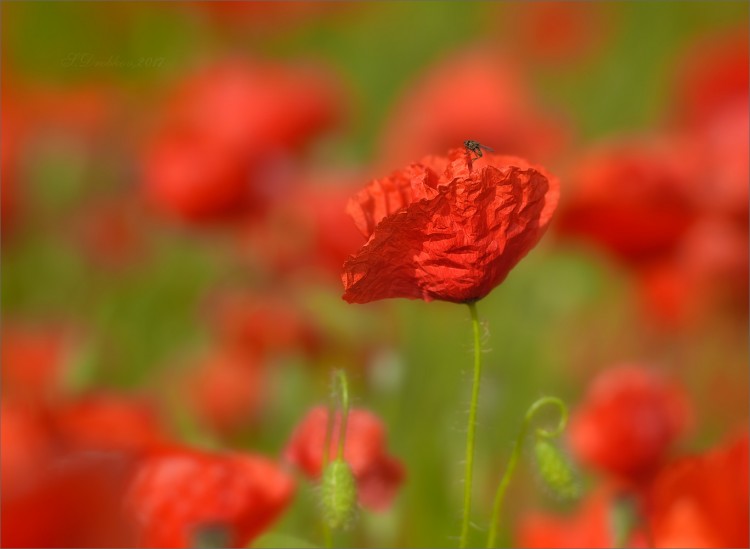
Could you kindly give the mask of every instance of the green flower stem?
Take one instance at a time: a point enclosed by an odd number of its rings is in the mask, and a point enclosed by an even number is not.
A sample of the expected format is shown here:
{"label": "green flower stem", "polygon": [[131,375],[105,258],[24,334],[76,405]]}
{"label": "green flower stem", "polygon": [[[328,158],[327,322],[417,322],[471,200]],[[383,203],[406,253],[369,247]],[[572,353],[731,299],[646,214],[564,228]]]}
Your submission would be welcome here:
{"label": "green flower stem", "polygon": [[527,412],[524,419],[507,466],[497,490],[494,501],[490,526],[487,542],[487,548],[491,549],[495,546],[497,535],[499,519],[506,491],[521,455],[529,427],[533,418],[539,409],[549,404],[557,406],[560,412],[560,419],[556,429],[552,431],[537,427],[536,435],[543,438],[555,438],[563,432],[567,423],[568,415],[567,406],[557,397],[543,397],[534,402]]}
{"label": "green flower stem", "polygon": [[333,541],[331,529],[328,524],[325,520],[322,521],[323,529],[324,545],[326,549],[333,549]]}
{"label": "green flower stem", "polygon": [[470,522],[473,467],[475,440],[476,420],[481,374],[481,353],[480,326],[475,302],[468,303],[471,314],[474,337],[474,362],[473,385],[468,424],[465,469],[464,501],[462,527],[460,541],[460,548],[465,549],[468,545],[469,526]]}
{"label": "green flower stem", "polygon": [[347,427],[349,408],[349,397],[348,382],[345,374],[343,370],[337,370],[335,374],[340,391],[339,395],[342,413],[341,425],[340,425],[338,445],[338,451],[337,458],[343,460],[345,445],[345,439],[347,431]]}

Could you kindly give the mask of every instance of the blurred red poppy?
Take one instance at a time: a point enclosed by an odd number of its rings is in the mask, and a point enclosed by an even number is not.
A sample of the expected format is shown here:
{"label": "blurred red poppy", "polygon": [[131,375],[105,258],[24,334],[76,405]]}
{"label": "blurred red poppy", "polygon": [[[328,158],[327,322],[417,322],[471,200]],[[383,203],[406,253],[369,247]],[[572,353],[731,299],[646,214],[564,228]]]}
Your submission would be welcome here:
{"label": "blurred red poppy", "polygon": [[122,511],[123,497],[135,466],[145,452],[163,443],[166,438],[147,403],[120,396],[99,394],[76,399],[65,403],[46,406],[4,398],[0,420],[3,453],[0,462],[3,483],[2,510],[3,545],[25,547],[72,547],[131,546],[134,541],[131,526]]}
{"label": "blurred red poppy", "polygon": [[747,228],[728,216],[706,215],[690,229],[683,239],[672,258],[638,269],[636,273],[639,288],[644,307],[650,319],[656,320],[659,326],[670,328],[685,328],[698,326],[702,323],[716,318],[716,313],[735,313],[747,318],[748,312],[748,279],[750,275],[750,261],[748,255],[748,237]]}
{"label": "blurred red poppy", "polygon": [[110,393],[92,393],[61,404],[54,409],[54,428],[57,435],[66,447],[82,450],[119,452],[125,454],[139,455],[168,441],[167,433],[162,425],[156,409],[148,399]]}
{"label": "blurred red poppy", "polygon": [[43,468],[54,451],[54,442],[50,436],[49,418],[44,410],[33,404],[5,396],[0,404],[2,411],[0,415],[0,446],[3,450],[0,454],[0,472],[2,476],[3,497],[24,491]]}
{"label": "blurred red poppy", "polygon": [[12,394],[26,400],[50,400],[59,397],[62,393],[66,377],[70,372],[76,352],[80,350],[80,343],[73,328],[60,324],[32,324],[4,319],[1,333],[2,345],[0,349],[0,360],[2,375],[2,394]]}
{"label": "blurred red poppy", "polygon": [[[405,470],[401,462],[386,453],[386,433],[382,422],[371,412],[359,409],[353,409],[349,412],[344,452],[344,458],[350,466],[357,482],[358,498],[361,505],[374,510],[383,510],[389,507],[405,477]],[[325,440],[328,420],[328,410],[321,406],[312,409],[295,430],[284,452],[284,460],[299,467],[303,473],[313,479],[319,479],[323,468]],[[329,454],[332,459],[336,456],[341,418],[340,412],[335,419]]]}
{"label": "blurred red poppy", "polygon": [[200,360],[196,368],[184,373],[185,377],[178,382],[183,388],[186,402],[201,423],[217,432],[225,434],[234,432],[242,428],[255,424],[264,402],[267,390],[265,366],[257,354],[241,349],[234,349],[227,347],[212,352]]}
{"label": "blurred red poppy", "polygon": [[429,157],[386,178],[374,180],[350,202],[348,209],[358,227],[369,239],[363,248],[345,262],[342,280],[345,288],[344,299],[351,303],[365,303],[383,298],[403,297],[428,301],[435,299],[460,303],[471,302],[482,298],[505,279],[510,270],[534,247],[546,230],[557,203],[559,190],[557,179],[522,159],[485,153],[484,157],[474,160],[468,150],[452,149],[447,157]]}
{"label": "blurred red poppy", "polygon": [[313,318],[293,299],[271,293],[262,294],[239,289],[219,291],[209,296],[207,303],[207,316],[210,327],[221,342],[230,348],[244,349],[252,355],[267,357],[285,353],[302,352],[308,354],[315,354],[320,346],[321,333]]}
{"label": "blurred red poppy", "polygon": [[24,84],[25,95],[28,102],[30,115],[36,131],[43,134],[61,134],[65,136],[72,136],[93,145],[95,140],[101,140],[107,131],[112,130],[122,111],[122,100],[119,89],[102,81],[91,80],[74,85],[67,86],[44,84]]}
{"label": "blurred red poppy", "polygon": [[[599,489],[584,500],[573,515],[556,516],[538,512],[531,513],[521,519],[516,535],[515,546],[527,548],[607,548],[616,547],[616,536],[612,519],[613,508],[617,501],[608,489]],[[626,547],[650,547],[643,532],[636,530],[631,532],[624,541]]]}
{"label": "blurred red poppy", "polygon": [[189,77],[178,86],[165,110],[161,126],[148,143],[143,162],[144,187],[147,197],[164,213],[186,221],[214,220],[244,210],[257,210],[273,197],[283,194],[289,178],[289,164],[294,153],[322,131],[332,126],[341,117],[339,95],[331,76],[317,68],[284,66],[254,61],[227,60],[208,66]]}
{"label": "blurred red poppy", "polygon": [[672,106],[675,120],[680,124],[699,125],[718,116],[722,116],[722,111],[734,111],[738,105],[747,108],[750,85],[750,42],[747,28],[744,24],[736,28],[722,29],[721,34],[714,33],[697,40],[688,47],[680,61],[674,65],[676,69],[674,77]]}
{"label": "blurred red poppy", "polygon": [[140,465],[126,498],[126,506],[135,521],[138,534],[138,545],[144,547],[193,547],[206,545],[222,547],[244,547],[274,522],[290,503],[295,489],[293,481],[273,461],[251,454],[215,454],[180,448],[162,450],[148,458]]}
{"label": "blurred red poppy", "polygon": [[11,234],[16,230],[20,215],[20,210],[23,200],[21,190],[18,185],[19,172],[21,168],[23,151],[28,137],[30,121],[27,111],[28,106],[22,98],[22,92],[11,88],[3,82],[0,103],[0,126],[2,133],[2,140],[0,140],[0,232],[3,244],[9,243]]}
{"label": "blurred red poppy", "polygon": [[671,445],[687,428],[689,421],[689,406],[682,388],[653,371],[637,365],[622,365],[603,371],[592,383],[583,402],[572,414],[568,434],[571,451],[581,463],[615,476],[619,479],[636,483],[646,480],[661,464]]}
{"label": "blurred red poppy", "polygon": [[528,57],[534,63],[540,62],[570,69],[571,65],[601,54],[614,36],[617,19],[615,3],[535,1],[536,2],[522,2],[500,3],[497,15],[506,47],[509,45],[517,55]]}
{"label": "blurred red poppy", "polygon": [[562,204],[556,226],[559,233],[594,244],[628,265],[637,265],[656,259],[662,259],[674,252],[681,239],[698,216],[699,209],[694,197],[695,171],[695,156],[689,142],[675,139],[643,139],[615,142],[600,146],[584,157],[571,177],[571,193],[568,200]]}
{"label": "blurred red poppy", "polygon": [[750,495],[748,471],[750,467],[748,452],[748,435],[743,435],[703,455],[681,459],[663,468],[655,478],[649,494],[648,520],[655,547],[750,547]]}
{"label": "blurred red poppy", "polygon": [[446,150],[467,139],[474,139],[491,147],[503,154],[522,156],[537,161],[543,161],[561,150],[568,138],[569,129],[559,117],[543,113],[533,100],[533,95],[522,71],[508,59],[489,53],[485,50],[475,49],[457,54],[441,61],[418,80],[394,106],[382,139],[383,163],[389,167],[401,165],[436,151]]}
{"label": "blurred red poppy", "polygon": [[319,173],[303,178],[298,189],[285,200],[275,203],[261,222],[254,220],[237,232],[242,253],[250,255],[275,274],[289,278],[299,278],[308,283],[315,275],[337,283],[344,261],[364,244],[364,239],[344,210],[353,191],[351,182],[355,181],[354,175],[335,173]]}

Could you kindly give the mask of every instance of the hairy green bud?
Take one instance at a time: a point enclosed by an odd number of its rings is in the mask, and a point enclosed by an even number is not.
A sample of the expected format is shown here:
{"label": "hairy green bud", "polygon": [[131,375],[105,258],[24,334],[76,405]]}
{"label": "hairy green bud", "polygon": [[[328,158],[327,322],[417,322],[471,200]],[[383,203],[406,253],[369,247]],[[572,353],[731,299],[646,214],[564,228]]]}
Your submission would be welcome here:
{"label": "hairy green bud", "polygon": [[338,529],[347,528],[354,520],[357,510],[357,491],[355,479],[349,464],[342,459],[336,459],[328,464],[323,473],[321,484],[321,500],[323,509],[324,519],[332,529]]}
{"label": "hairy green bud", "polygon": [[576,472],[569,458],[557,445],[545,438],[537,437],[534,448],[536,464],[539,475],[546,486],[557,496],[563,499],[576,499],[580,494],[580,486]]}

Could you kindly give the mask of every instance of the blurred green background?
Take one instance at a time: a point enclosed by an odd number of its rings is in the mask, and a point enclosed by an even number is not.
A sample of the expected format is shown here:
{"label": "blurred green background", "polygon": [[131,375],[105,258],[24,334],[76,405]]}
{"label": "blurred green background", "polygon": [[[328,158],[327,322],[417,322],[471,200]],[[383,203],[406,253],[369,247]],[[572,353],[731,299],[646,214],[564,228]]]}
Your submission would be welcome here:
{"label": "blurred green background", "polygon": [[[511,56],[523,56],[520,45],[504,38],[513,4],[476,2],[386,2],[338,3],[309,18],[241,28],[215,21],[195,6],[148,3],[3,2],[3,85],[12,85],[14,79],[57,86],[103,79],[128,93],[133,111],[151,111],[163,89],[199,59],[219,57],[229,52],[282,60],[321,58],[342,76],[351,95],[349,125],[320,144],[313,163],[364,167],[375,158],[376,144],[392,103],[426,67],[460,46],[476,43],[500,44]],[[340,367],[349,370],[357,405],[377,412],[388,426],[391,452],[405,461],[409,477],[393,509],[379,516],[364,512],[356,527],[338,540],[341,545],[453,546],[459,527],[465,429],[472,355],[468,308],[452,304],[397,301],[361,306],[344,304],[336,280],[300,291],[299,298],[329,336],[352,342],[366,340],[380,347],[369,365],[345,356],[327,357],[314,366],[303,356],[278,356],[268,391],[273,396],[261,424],[230,444],[277,456],[293,428],[309,407],[328,398],[327,368]],[[213,238],[164,228],[150,235],[155,252],[139,269],[122,273],[92,270],[65,242],[59,227],[92,190],[136,186],[128,145],[108,156],[106,143],[95,152],[44,150],[29,163],[26,180],[34,214],[20,240],[2,251],[2,312],[4,317],[69,319],[90,329],[92,345],[71,382],[76,391],[96,386],[135,389],[148,384],[171,357],[200,351],[207,343],[205,324],[197,319],[207,289],[237,280],[253,282],[255,275]],[[627,276],[607,263],[580,250],[554,246],[544,240],[478,308],[485,325],[485,368],[480,405],[475,479],[474,542],[482,544],[493,493],[526,407],[542,395],[558,395],[574,405],[594,371],[624,360],[655,362],[684,378],[697,405],[698,426],[684,449],[701,449],[726,432],[725,417],[711,414],[701,390],[708,364],[722,364],[746,386],[746,327],[719,322],[696,339],[652,337],[641,328]],[[568,113],[584,143],[623,132],[648,129],[658,122],[668,103],[668,75],[677,56],[695,38],[749,19],[747,2],[623,2],[608,4],[613,22],[598,50],[577,64],[539,64],[529,68],[541,100]],[[543,494],[529,469],[523,468],[511,487],[501,543],[511,544],[509,528],[517,514],[534,507],[564,507]],[[274,529],[316,542],[320,539],[314,488],[302,483],[293,507]],[[74,52],[102,59],[164,58],[159,67],[66,67],[61,60]]]}

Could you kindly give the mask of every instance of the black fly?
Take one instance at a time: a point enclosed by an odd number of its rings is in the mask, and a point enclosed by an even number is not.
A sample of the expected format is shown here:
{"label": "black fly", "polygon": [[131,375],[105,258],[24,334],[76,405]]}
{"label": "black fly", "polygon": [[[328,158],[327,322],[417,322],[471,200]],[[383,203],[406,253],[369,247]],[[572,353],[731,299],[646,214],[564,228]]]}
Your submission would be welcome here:
{"label": "black fly", "polygon": [[472,152],[476,154],[476,158],[479,158],[483,156],[482,150],[490,152],[496,152],[491,148],[483,145],[476,141],[469,140],[464,141],[464,145],[467,150]]}

